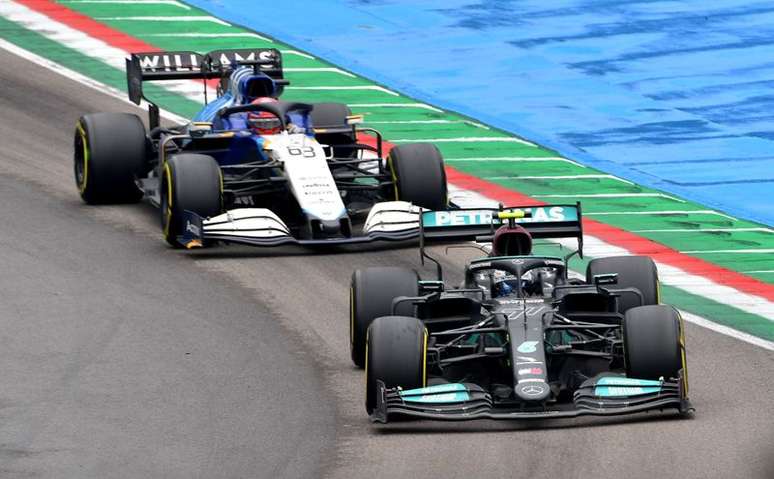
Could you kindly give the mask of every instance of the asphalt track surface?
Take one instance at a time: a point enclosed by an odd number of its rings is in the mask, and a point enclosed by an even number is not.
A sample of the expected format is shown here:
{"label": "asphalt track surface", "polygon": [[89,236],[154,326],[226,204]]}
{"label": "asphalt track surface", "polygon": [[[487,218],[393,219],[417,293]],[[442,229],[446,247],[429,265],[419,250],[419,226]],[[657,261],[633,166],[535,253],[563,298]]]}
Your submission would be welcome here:
{"label": "asphalt track surface", "polygon": [[[689,324],[687,334],[691,397],[698,411],[693,419],[679,419],[667,414],[522,423],[483,421],[460,423],[405,422],[373,428],[363,412],[363,376],[348,360],[347,291],[352,268],[376,265],[419,267],[414,249],[353,249],[312,254],[293,249],[259,250],[232,247],[189,253],[167,249],[159,234],[156,213],[148,204],[92,208],[81,203],[74,189],[71,168],[71,132],[78,115],[90,111],[131,111],[131,106],[2,52],[0,75],[0,136],[4,139],[0,157],[0,199],[2,203],[0,309],[0,477],[446,477],[774,477],[774,353]],[[448,270],[460,267],[469,256],[457,250],[443,262]]]}

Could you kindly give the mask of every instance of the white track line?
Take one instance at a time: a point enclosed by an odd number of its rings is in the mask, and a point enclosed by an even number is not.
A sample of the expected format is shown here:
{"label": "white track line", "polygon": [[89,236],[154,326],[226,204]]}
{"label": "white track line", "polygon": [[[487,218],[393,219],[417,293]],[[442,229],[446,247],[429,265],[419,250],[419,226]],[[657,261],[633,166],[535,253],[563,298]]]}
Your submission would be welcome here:
{"label": "white track line", "polygon": [[199,33],[186,32],[182,33],[151,33],[144,35],[149,37],[194,38],[256,38],[267,42],[274,43],[272,39],[260,35],[256,33],[248,32],[220,33]]}
{"label": "white track line", "polygon": [[364,90],[379,91],[394,96],[399,96],[399,94],[380,86],[374,85],[358,85],[356,86],[306,86],[302,87],[296,86],[291,86],[284,88],[287,90],[327,90],[331,91],[346,90]]}
{"label": "white track line", "polygon": [[69,4],[146,4],[169,5],[175,6],[187,10],[191,10],[191,7],[176,0],[60,0],[60,3]]}
{"label": "white track line", "polygon": [[561,180],[571,180],[594,179],[608,179],[617,181],[632,185],[634,184],[627,180],[622,179],[613,175],[605,174],[589,174],[587,175],[566,175],[522,176],[499,176],[483,177],[487,180],[529,180],[538,179]]}
{"label": "white track line", "polygon": [[774,253],[774,248],[751,248],[749,249],[730,249],[708,250],[696,250],[680,251],[681,253],[688,254],[710,254],[714,253],[733,254],[769,254]]}
{"label": "white track line", "polygon": [[734,329],[708,320],[704,318],[688,312],[680,310],[680,313],[684,320],[689,322],[722,334],[733,337],[740,340],[771,351],[774,351],[774,342],[769,341]]}
{"label": "white track line", "polygon": [[353,103],[347,105],[353,108],[416,108],[425,109],[441,113],[443,113],[443,110],[433,106],[423,103]]}
{"label": "white track line", "polygon": [[295,67],[285,68],[284,66],[283,71],[286,72],[301,72],[299,73],[312,72],[318,73],[320,72],[335,73],[339,74],[353,78],[357,77],[353,74],[341,69],[333,67]]}
{"label": "white track line", "polygon": [[630,197],[660,197],[684,203],[687,201],[672,196],[661,193],[600,193],[598,194],[542,194],[530,195],[534,197],[547,198],[607,198]]}
{"label": "white track line", "polygon": [[754,227],[748,228],[744,227],[736,228],[699,228],[691,229],[687,228],[661,229],[650,229],[632,230],[632,232],[639,233],[676,233],[719,232],[759,232],[774,233],[774,230],[768,228],[758,227]]}
{"label": "white track line", "polygon": [[457,138],[440,138],[418,139],[400,139],[390,140],[391,143],[425,142],[438,143],[455,143],[459,142],[466,143],[503,142],[523,144],[529,146],[536,147],[537,145],[531,142],[519,138],[511,137],[461,137]]}
{"label": "white track line", "polygon": [[372,124],[464,124],[462,123],[477,125],[472,122],[470,122],[463,120],[447,120],[437,119],[435,120],[396,120],[374,121],[367,121],[367,123]]}
{"label": "white track line", "polygon": [[444,162],[462,162],[466,161],[475,162],[542,162],[548,161],[561,162],[566,162],[582,168],[587,168],[586,166],[569,159],[561,157],[473,157],[471,158],[444,158]]}
{"label": "white track line", "polygon": [[605,212],[590,212],[588,213],[584,212],[584,215],[589,216],[603,216],[622,215],[626,216],[635,215],[679,215],[702,214],[714,215],[721,216],[734,221],[739,221],[735,218],[724,213],[712,210],[657,210],[655,211],[627,211]]}
{"label": "white track line", "polygon": [[231,24],[215,17],[203,15],[201,16],[125,16],[103,17],[95,17],[95,20],[102,21],[131,21],[154,22],[207,22],[214,23],[225,26],[232,26]]}
{"label": "white track line", "polygon": [[301,56],[301,57],[314,60],[316,58],[315,57],[309,54],[295,50],[281,50],[281,53],[285,55],[290,55]]}

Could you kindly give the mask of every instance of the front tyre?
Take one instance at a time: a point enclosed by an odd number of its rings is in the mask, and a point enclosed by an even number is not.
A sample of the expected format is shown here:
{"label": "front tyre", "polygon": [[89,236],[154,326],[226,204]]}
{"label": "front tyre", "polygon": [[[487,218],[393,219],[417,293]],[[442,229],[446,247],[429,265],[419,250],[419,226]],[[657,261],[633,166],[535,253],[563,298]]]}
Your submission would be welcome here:
{"label": "front tyre", "polygon": [[441,153],[434,145],[426,143],[418,143],[395,146],[391,151],[388,160],[394,183],[395,199],[412,203],[418,206],[432,210],[443,210],[447,208],[448,202],[448,191],[443,159]]}
{"label": "front tyre", "polygon": [[166,162],[162,171],[161,195],[161,218],[162,228],[165,240],[172,246],[178,248],[183,246],[177,239],[184,233],[184,212],[189,211],[193,212],[204,218],[215,216],[222,212],[222,181],[220,168],[216,161],[210,156],[197,154],[179,154],[173,156]]}
{"label": "front tyre", "polygon": [[614,273],[618,275],[617,285],[611,285],[611,290],[630,288],[637,289],[642,295],[641,299],[632,292],[621,292],[619,299],[619,312],[623,314],[629,309],[638,306],[659,304],[659,284],[657,268],[654,262],[650,257],[642,256],[618,256],[616,257],[598,258],[590,261],[587,267],[587,283],[593,284],[595,275]]}
{"label": "front tyre", "polygon": [[642,379],[677,378],[679,370],[686,371],[685,349],[683,323],[679,314],[673,307],[666,305],[651,305],[632,308],[626,312],[623,324],[624,356],[627,376]]}
{"label": "front tyre", "polygon": [[405,390],[424,387],[426,383],[427,331],[422,322],[418,318],[398,316],[385,316],[375,319],[368,330],[366,372],[366,411],[371,414],[376,405],[376,400],[378,392],[377,381],[382,381],[387,388],[401,387]]}
{"label": "front tyre", "polygon": [[137,115],[125,113],[96,113],[82,116],[77,123],[74,138],[74,173],[76,185],[83,200],[89,204],[132,203],[139,201],[144,194],[136,185],[135,178],[142,174],[146,161],[146,135],[144,125]]}
{"label": "front tyre", "polygon": [[[355,270],[352,276],[350,294],[350,343],[351,357],[354,364],[361,368],[365,366],[366,335],[369,327],[376,317],[392,315],[392,299],[401,296],[418,296],[419,278],[416,272],[407,268],[395,267],[372,267]],[[413,305],[406,303],[398,304],[398,314],[409,316],[413,314]]]}

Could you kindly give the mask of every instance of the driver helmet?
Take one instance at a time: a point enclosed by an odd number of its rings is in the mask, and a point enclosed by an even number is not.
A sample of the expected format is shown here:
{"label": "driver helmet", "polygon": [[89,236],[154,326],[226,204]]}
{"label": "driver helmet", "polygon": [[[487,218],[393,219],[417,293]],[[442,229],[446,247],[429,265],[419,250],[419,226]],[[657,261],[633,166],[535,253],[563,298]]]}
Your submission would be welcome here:
{"label": "driver helmet", "polygon": [[520,281],[518,277],[500,270],[494,271],[492,276],[493,290],[493,295],[495,298],[507,296],[515,294],[519,294],[520,286]]}
{"label": "driver helmet", "polygon": [[556,282],[556,272],[551,268],[537,268],[524,272],[521,278],[515,276],[501,271],[496,271],[493,278],[494,286],[493,290],[494,297],[500,297],[517,294],[521,291],[525,297],[530,297],[539,296],[546,297],[551,296]]}
{"label": "driver helmet", "polygon": [[[272,135],[280,133],[281,129],[281,122],[279,118],[272,113],[265,111],[260,111],[258,112],[248,112],[246,121],[249,128],[254,132],[260,135]],[[254,100],[249,104],[275,103],[277,100],[267,97],[262,97]]]}

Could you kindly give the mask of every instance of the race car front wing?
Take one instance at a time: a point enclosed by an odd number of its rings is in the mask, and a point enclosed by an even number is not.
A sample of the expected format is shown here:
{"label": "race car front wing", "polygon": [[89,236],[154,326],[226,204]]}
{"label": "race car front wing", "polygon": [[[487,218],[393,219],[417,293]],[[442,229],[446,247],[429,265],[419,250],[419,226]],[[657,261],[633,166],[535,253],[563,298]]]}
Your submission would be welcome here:
{"label": "race car front wing", "polygon": [[203,218],[195,213],[186,210],[184,218],[184,234],[179,238],[180,242],[188,248],[202,247],[206,241],[217,241],[255,246],[270,246],[291,245],[314,246],[352,244],[379,241],[403,241],[417,238],[419,234],[419,215],[423,209],[399,200],[374,204],[363,226],[362,234],[355,236],[339,236],[315,239],[299,239],[294,237],[286,224],[271,210],[264,208],[239,208],[211,218]]}
{"label": "race car front wing", "polygon": [[402,390],[398,388],[386,388],[383,382],[379,381],[375,408],[370,416],[371,422],[384,423],[399,417],[452,421],[482,419],[517,420],[528,419],[569,418],[588,415],[599,416],[615,416],[656,410],[675,409],[682,415],[690,415],[694,410],[685,393],[682,369],[675,380],[645,380],[629,378],[622,376],[606,376],[589,379],[575,392],[572,403],[566,405],[495,402],[491,395],[475,384],[451,383],[410,390]]}

